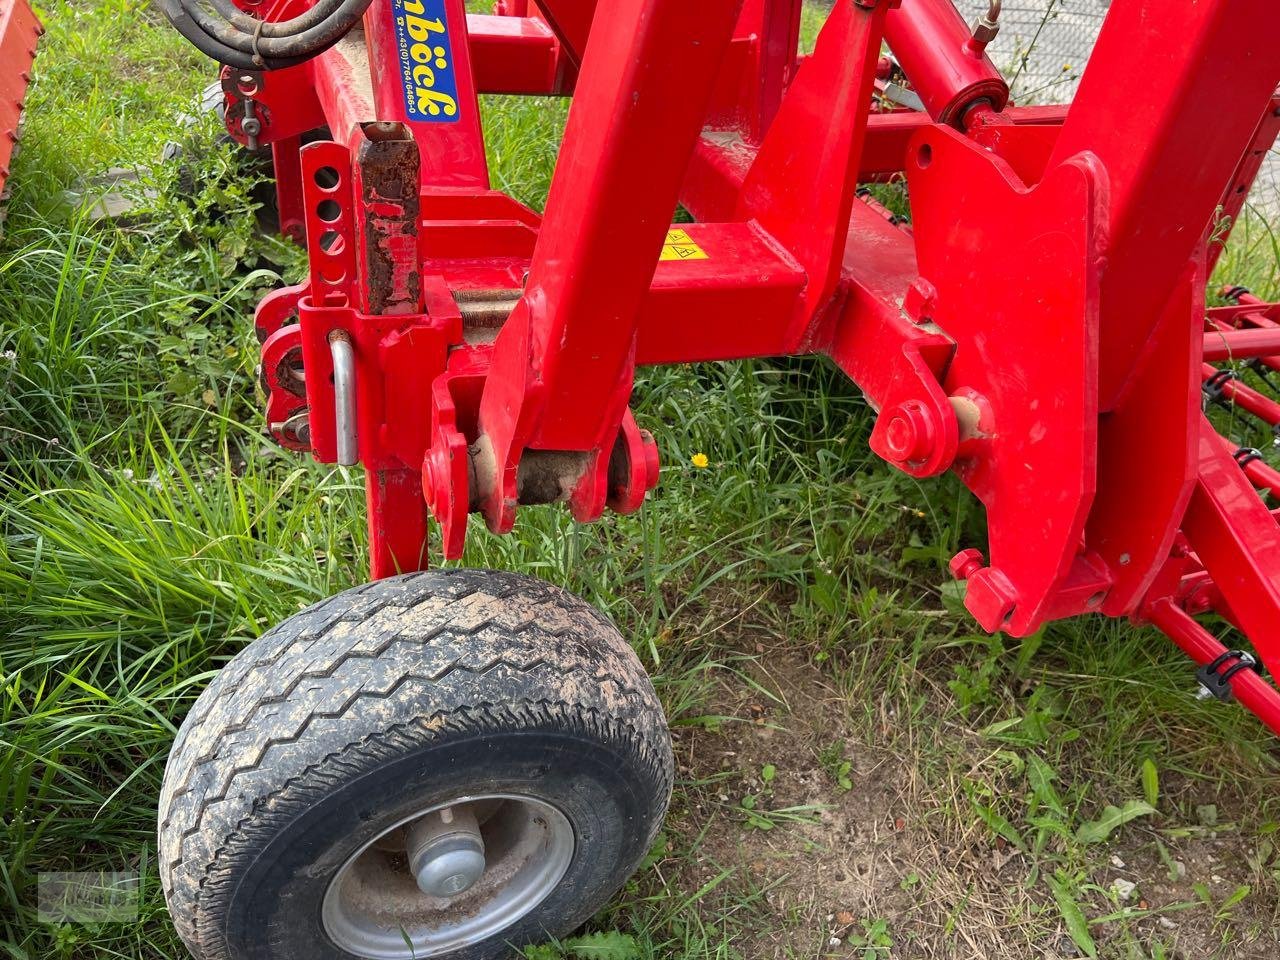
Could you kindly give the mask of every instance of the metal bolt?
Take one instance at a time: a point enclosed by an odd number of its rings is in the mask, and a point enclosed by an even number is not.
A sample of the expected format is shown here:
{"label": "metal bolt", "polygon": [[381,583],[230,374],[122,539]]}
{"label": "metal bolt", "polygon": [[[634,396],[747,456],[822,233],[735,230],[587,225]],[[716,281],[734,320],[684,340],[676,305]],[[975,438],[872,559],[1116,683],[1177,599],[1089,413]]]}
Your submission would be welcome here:
{"label": "metal bolt", "polygon": [[985,560],[983,555],[979,550],[970,548],[959,553],[950,561],[949,568],[955,578],[961,581],[967,581],[985,567]]}
{"label": "metal bolt", "polygon": [[911,463],[924,460],[933,448],[936,432],[930,411],[922,403],[912,400],[903,403],[888,413],[884,435],[887,451],[895,461]]}
{"label": "metal bolt", "polygon": [[258,150],[258,138],[262,130],[262,124],[256,113],[256,104],[252,99],[246,98],[244,102],[244,118],[241,124],[242,131],[246,137],[248,149],[254,151]]}

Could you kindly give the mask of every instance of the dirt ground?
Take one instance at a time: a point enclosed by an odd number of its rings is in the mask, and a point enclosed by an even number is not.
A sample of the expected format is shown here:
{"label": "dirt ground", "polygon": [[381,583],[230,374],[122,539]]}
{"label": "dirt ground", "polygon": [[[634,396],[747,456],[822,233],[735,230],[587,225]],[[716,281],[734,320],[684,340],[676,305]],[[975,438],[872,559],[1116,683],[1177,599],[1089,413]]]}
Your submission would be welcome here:
{"label": "dirt ground", "polygon": [[[891,734],[894,716],[878,716],[879,738],[856,735],[847,704],[820,669],[792,651],[768,651],[752,665],[753,679],[780,703],[739,682],[720,682],[710,712],[738,719],[715,730],[700,726],[678,728],[674,734],[681,786],[669,821],[670,849],[692,843],[695,852],[658,865],[666,884],[693,893],[723,874],[753,917],[737,947],[749,958],[845,957],[946,958],[1067,958],[1081,956],[1041,875],[1052,868],[998,838],[981,822],[956,816],[952,784],[935,782],[927,772],[929,747]],[[1228,830],[1130,824],[1100,849],[1083,889],[1095,889],[1090,917],[1106,916],[1106,895],[1111,894],[1119,920],[1092,926],[1100,957],[1154,956],[1180,960],[1276,958],[1275,904],[1252,897],[1233,908],[1221,906],[1233,891],[1254,881],[1253,846]],[[818,755],[834,741],[843,742],[848,790],[837,783]],[[771,811],[806,808],[798,820],[762,828]],[[1127,901],[1115,894],[1116,881],[1134,884]],[[1231,811],[1218,804],[1219,824],[1228,824]],[[975,765],[984,747],[972,736]],[[753,827],[752,812],[764,817]]]}

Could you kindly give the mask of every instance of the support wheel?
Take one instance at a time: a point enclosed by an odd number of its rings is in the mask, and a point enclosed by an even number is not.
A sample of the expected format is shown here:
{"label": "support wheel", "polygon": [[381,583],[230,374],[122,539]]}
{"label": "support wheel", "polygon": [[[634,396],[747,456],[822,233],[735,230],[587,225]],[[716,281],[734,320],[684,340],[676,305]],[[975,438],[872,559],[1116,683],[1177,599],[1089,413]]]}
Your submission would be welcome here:
{"label": "support wheel", "polygon": [[168,761],[160,802],[160,877],[178,931],[198,960],[488,959],[512,955],[513,948],[567,934],[591,916],[620,888],[652,844],[670,797],[673,769],[670,741],[659,702],[634,652],[602,614],[566,592],[534,578],[492,571],[452,570],[405,575],[346,592],[291,618],[243,650],[210,684],[183,725]]}

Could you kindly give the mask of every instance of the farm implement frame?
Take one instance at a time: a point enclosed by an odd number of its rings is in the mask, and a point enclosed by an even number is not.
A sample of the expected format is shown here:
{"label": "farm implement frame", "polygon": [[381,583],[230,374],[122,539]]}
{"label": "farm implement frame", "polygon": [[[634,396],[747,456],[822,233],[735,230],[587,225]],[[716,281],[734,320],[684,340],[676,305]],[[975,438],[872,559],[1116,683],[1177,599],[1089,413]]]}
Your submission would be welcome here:
{"label": "farm implement frame", "polygon": [[[226,128],[243,146],[272,154],[280,228],[308,251],[306,282],[270,293],[255,311],[269,431],[279,443],[325,463],[365,466],[372,581],[301,612],[242,649],[200,695],[173,744],[159,801],[159,874],[177,930],[198,960],[491,960],[575,929],[609,899],[653,847],[676,775],[665,716],[634,649],[603,616],[559,588],[513,572],[426,569],[437,526],[440,555],[461,558],[472,513],[502,535],[524,505],[564,503],[580,523],[637,510],[660,477],[658,444],[629,408],[638,367],[758,357],[827,356],[859,387],[876,414],[869,446],[890,465],[918,479],[954,472],[986,508],[987,542],[951,559],[969,611],[986,630],[1024,637],[1059,619],[1090,613],[1158,627],[1195,661],[1202,694],[1241,703],[1280,734],[1280,628],[1280,473],[1243,438],[1280,437],[1280,307],[1232,287],[1209,309],[1204,288],[1280,126],[1280,5],[1273,0],[1114,0],[1070,106],[1019,106],[985,50],[1000,30],[1000,0],[969,26],[949,0],[835,0],[811,55],[798,55],[803,0],[501,0],[493,15],[469,14],[463,0],[153,0],[184,36],[219,62]],[[573,97],[544,214],[491,187],[481,120],[483,94]],[[0,135],[13,139],[37,28],[22,0],[0,0]],[[906,180],[909,220],[876,202],[874,184]]]}
{"label": "farm implement frame", "polygon": [[[801,354],[829,355],[879,411],[869,443],[890,464],[918,478],[953,470],[987,507],[990,551],[964,550],[951,567],[967,584],[966,606],[984,628],[1024,636],[1059,618],[1094,612],[1155,623],[1204,667],[1208,690],[1234,695],[1280,733],[1280,698],[1251,653],[1231,652],[1191,617],[1212,610],[1239,628],[1273,672],[1280,667],[1280,528],[1254,487],[1280,495],[1280,473],[1221,437],[1202,412],[1202,388],[1276,427],[1280,407],[1214,363],[1280,356],[1280,327],[1254,299],[1205,313],[1205,277],[1278,129],[1280,8],[1263,0],[1203,4],[1121,0],[1114,5],[1071,107],[1012,107],[1006,83],[983,51],[998,26],[998,5],[971,30],[947,0],[840,0],[808,58],[796,56],[801,4],[792,0],[625,0],[597,8],[587,0],[504,1],[494,16],[468,15],[461,0],[375,0],[359,26],[322,55],[286,70],[223,70],[230,133],[247,144],[272,146],[283,229],[309,246],[310,281],[270,296],[257,313],[272,432],[281,443],[325,461],[366,465],[373,577],[425,566],[429,515],[439,524],[444,557],[460,557],[469,513],[480,512],[494,533],[510,531],[520,504],[564,501],[579,522],[636,509],[658,478],[658,448],[627,407],[637,366]],[[574,95],[561,157],[543,217],[489,186],[477,94]],[[862,185],[906,176],[912,223],[897,223]],[[886,80],[904,73],[924,110],[889,103]],[[323,126],[333,139],[303,146],[300,136]],[[671,224],[678,203],[696,222]]]}

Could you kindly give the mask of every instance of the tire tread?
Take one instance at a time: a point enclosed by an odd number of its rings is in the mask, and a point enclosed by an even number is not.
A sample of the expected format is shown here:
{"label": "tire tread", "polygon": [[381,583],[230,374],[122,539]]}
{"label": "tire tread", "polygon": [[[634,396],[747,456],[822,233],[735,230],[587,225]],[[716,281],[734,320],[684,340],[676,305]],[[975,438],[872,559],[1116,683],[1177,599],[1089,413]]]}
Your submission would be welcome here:
{"label": "tire tread", "polygon": [[222,919],[237,876],[256,847],[284,823],[358,771],[437,738],[538,728],[575,730],[629,753],[664,803],[674,779],[669,738],[655,693],[630,647],[602,615],[571,594],[532,578],[494,571],[452,570],[410,574],[352,590],[306,609],[248,646],[214,679],[193,708],[171,752],[160,800],[160,875],[178,931],[200,960],[234,960],[224,941]]}

